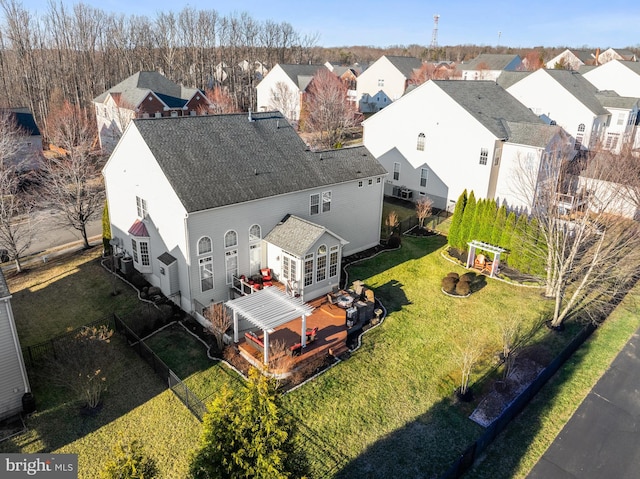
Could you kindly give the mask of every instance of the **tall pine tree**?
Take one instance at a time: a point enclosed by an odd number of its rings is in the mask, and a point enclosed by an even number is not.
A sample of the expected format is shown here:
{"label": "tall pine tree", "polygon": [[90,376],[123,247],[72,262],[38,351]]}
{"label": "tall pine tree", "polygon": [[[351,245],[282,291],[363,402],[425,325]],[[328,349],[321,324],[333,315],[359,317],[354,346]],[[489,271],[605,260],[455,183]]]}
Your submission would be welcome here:
{"label": "tall pine tree", "polygon": [[473,191],[471,191],[468,197],[467,203],[463,214],[461,226],[461,232],[459,242],[460,247],[458,249],[461,251],[466,251],[471,231],[473,224],[474,217],[476,212],[476,203],[475,196]]}
{"label": "tall pine tree", "polygon": [[508,215],[505,224],[505,226],[500,237],[499,246],[507,250],[507,254],[505,256],[505,260],[509,266],[513,267],[512,265],[511,254],[516,223],[517,221],[516,215],[514,211],[511,211]]}
{"label": "tall pine tree", "polygon": [[448,245],[459,250],[463,249],[461,245],[461,226],[464,212],[467,202],[467,190],[465,189],[458,199],[456,203],[448,234]]}
{"label": "tall pine tree", "polygon": [[506,224],[507,216],[507,210],[505,205],[502,205],[498,210],[492,229],[491,240],[491,244],[504,248],[501,242],[501,237]]}

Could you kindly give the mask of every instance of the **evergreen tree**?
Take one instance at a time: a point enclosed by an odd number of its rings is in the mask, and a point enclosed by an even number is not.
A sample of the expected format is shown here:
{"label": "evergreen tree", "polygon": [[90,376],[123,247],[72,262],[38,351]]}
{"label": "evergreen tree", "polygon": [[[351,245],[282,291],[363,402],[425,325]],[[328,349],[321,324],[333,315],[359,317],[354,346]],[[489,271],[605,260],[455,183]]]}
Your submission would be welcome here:
{"label": "evergreen tree", "polygon": [[225,387],[211,403],[204,418],[199,450],[194,454],[190,466],[190,477],[196,479],[222,478],[237,479],[243,478],[274,479],[287,479],[301,477],[305,471],[304,461],[294,450],[295,422],[282,414],[279,397],[273,379],[264,377],[257,369],[252,368],[249,373],[249,384],[247,390],[242,393],[234,393]]}
{"label": "evergreen tree", "polygon": [[448,234],[448,242],[449,246],[460,250],[464,248],[463,247],[460,240],[461,236],[461,227],[463,215],[467,202],[467,190],[465,189],[458,199],[456,203]]}
{"label": "evergreen tree", "polygon": [[496,219],[497,213],[497,205],[495,199],[491,199],[486,201],[483,217],[481,221],[479,236],[480,241],[487,243],[492,244],[492,237],[493,227]]}
{"label": "evergreen tree", "polygon": [[110,253],[111,249],[110,240],[112,239],[110,227],[110,221],[108,209],[108,203],[106,199],[105,200],[102,217],[102,229],[103,249],[106,253]]}
{"label": "evergreen tree", "polygon": [[476,209],[476,203],[475,196],[473,191],[471,191],[468,198],[463,214],[462,219],[460,230],[460,237],[459,242],[461,251],[466,251],[470,235],[474,217]]}
{"label": "evergreen tree", "polygon": [[499,243],[501,247],[507,250],[507,253],[504,258],[508,265],[512,267],[512,263],[511,254],[513,242],[515,228],[517,219],[515,214],[512,210],[508,215],[505,224],[504,228],[500,237],[500,241]]}
{"label": "evergreen tree", "polygon": [[484,217],[484,213],[486,206],[487,200],[482,199],[477,202],[475,213],[472,220],[472,224],[470,230],[468,241],[479,240],[479,236],[481,231],[481,227],[482,221]]}
{"label": "evergreen tree", "polygon": [[512,243],[510,263],[512,267],[522,272],[526,272],[527,266],[526,253],[529,248],[528,228],[529,224],[527,217],[522,213],[518,218],[516,222]]}
{"label": "evergreen tree", "polygon": [[493,244],[504,248],[504,246],[501,242],[502,236],[503,231],[505,227],[507,218],[507,210],[505,205],[502,205],[498,210],[492,229],[491,240],[490,242]]}

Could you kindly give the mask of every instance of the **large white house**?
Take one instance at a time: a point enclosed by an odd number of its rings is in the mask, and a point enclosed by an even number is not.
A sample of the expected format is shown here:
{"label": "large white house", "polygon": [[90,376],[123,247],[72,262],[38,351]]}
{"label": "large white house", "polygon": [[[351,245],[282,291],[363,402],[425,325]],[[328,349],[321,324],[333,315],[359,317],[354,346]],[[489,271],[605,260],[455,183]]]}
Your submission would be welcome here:
{"label": "large white house", "polygon": [[595,52],[590,50],[566,49],[555,57],[548,59],[545,63],[547,69],[561,69],[577,71],[584,65],[595,65],[597,61]]}
{"label": "large white house", "polygon": [[394,56],[385,55],[380,58],[359,75],[357,79],[356,96],[360,111],[364,113],[370,113],[379,111],[401,97],[404,93],[414,72],[420,69],[422,62],[417,58],[412,57]]}
{"label": "large white house", "polygon": [[433,200],[435,207],[450,210],[463,190],[474,190],[476,197],[509,199],[511,206],[530,206],[511,191],[509,176],[515,167],[512,163],[520,159],[538,160],[558,149],[562,141],[560,129],[546,124],[527,108],[493,81],[430,80],[407,94],[393,104],[364,121],[364,144],[390,173],[385,185],[385,194],[412,200],[427,196]]}
{"label": "large white house", "polygon": [[270,111],[279,110],[290,122],[297,122],[300,118],[301,109],[303,102],[303,96],[313,77],[319,70],[328,68],[324,65],[314,64],[310,65],[288,64],[277,64],[262,80],[256,87],[257,105],[257,111]]}
{"label": "large white house", "polygon": [[555,70],[540,69],[530,74],[523,76],[520,80],[508,87],[507,91],[536,114],[561,127],[574,138],[574,146],[576,151],[591,147],[600,139],[608,122],[610,114],[602,105],[596,96],[596,89],[577,72],[566,70]]}
{"label": "large white house", "polygon": [[3,274],[0,269],[0,421],[22,411],[22,401],[24,394],[31,392],[17,332],[10,300],[11,295]]}
{"label": "large white house", "polygon": [[604,64],[585,72],[583,76],[599,90],[612,90],[622,96],[636,98],[640,98],[640,63],[633,61],[623,61],[615,59]]}
{"label": "large white house", "polygon": [[623,97],[612,91],[601,91],[596,93],[596,97],[602,105],[610,114],[609,121],[605,128],[602,138],[602,147],[617,154],[621,151],[624,145],[629,145],[636,149],[640,144],[640,136],[638,132],[637,124],[640,113],[640,98]]}
{"label": "large white house", "polygon": [[104,168],[112,236],[120,251],[132,259],[133,265],[151,283],[185,310],[198,314],[210,303],[229,299],[230,290],[242,276],[248,278],[269,267],[275,278],[288,285],[290,290],[309,300],[326,293],[339,283],[341,258],[379,244],[385,168],[363,147],[317,152],[310,151],[284,117],[278,111],[262,113],[133,120]]}

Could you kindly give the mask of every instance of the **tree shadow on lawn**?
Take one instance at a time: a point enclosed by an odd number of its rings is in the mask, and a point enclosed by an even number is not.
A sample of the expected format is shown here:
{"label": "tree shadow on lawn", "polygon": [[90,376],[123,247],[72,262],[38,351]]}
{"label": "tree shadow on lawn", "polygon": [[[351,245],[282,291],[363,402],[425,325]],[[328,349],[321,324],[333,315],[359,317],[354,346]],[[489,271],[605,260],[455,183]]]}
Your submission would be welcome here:
{"label": "tree shadow on lawn", "polygon": [[387,311],[387,314],[394,312],[400,311],[403,307],[411,304],[411,301],[407,297],[404,291],[404,285],[398,281],[393,280],[375,288],[375,295],[382,303]]}
{"label": "tree shadow on lawn", "polygon": [[335,476],[336,479],[375,479],[440,477],[468,446],[471,441],[481,434],[482,428],[463,415],[455,406],[452,398],[444,398],[441,402],[415,420],[396,430],[374,443],[340,470]]}
{"label": "tree shadow on lawn", "polygon": [[[0,452],[17,452],[44,453],[56,450],[86,435],[123,416],[168,388],[153,371],[127,344],[123,337],[115,336],[111,343],[116,346],[123,365],[123,372],[108,385],[107,391],[103,393],[101,405],[93,411],[88,411],[74,394],[55,384],[35,367],[28,372],[36,404],[36,411],[28,416],[25,422],[28,430],[25,434],[15,437],[0,444]],[[160,418],[148,418],[152,420],[163,420]]]}

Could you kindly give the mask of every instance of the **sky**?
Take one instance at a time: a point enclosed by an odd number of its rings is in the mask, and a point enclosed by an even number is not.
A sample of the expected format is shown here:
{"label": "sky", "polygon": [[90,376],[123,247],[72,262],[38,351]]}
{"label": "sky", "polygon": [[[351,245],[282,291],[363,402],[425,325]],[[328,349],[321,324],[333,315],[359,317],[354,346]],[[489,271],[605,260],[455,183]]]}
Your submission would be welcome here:
{"label": "sky", "polygon": [[[84,3],[106,11],[127,14],[146,15],[152,18],[159,12],[177,12],[188,6],[201,10],[212,9],[223,15],[246,12],[256,21],[272,20],[278,22],[287,21],[300,35],[318,35],[317,45],[327,47],[362,45],[381,47],[416,44],[427,46],[431,44],[434,26],[434,15],[439,15],[437,42],[439,46],[467,44],[521,48],[537,47],[608,48],[640,47],[640,3],[636,0],[580,1],[568,0],[508,1],[488,0],[433,2],[421,0],[391,1],[367,0],[323,0],[316,2],[306,2],[287,0],[223,0],[191,3],[178,0],[84,0]],[[43,13],[47,11],[48,0],[15,0],[32,12]],[[73,5],[76,1],[62,1],[66,5]]]}

